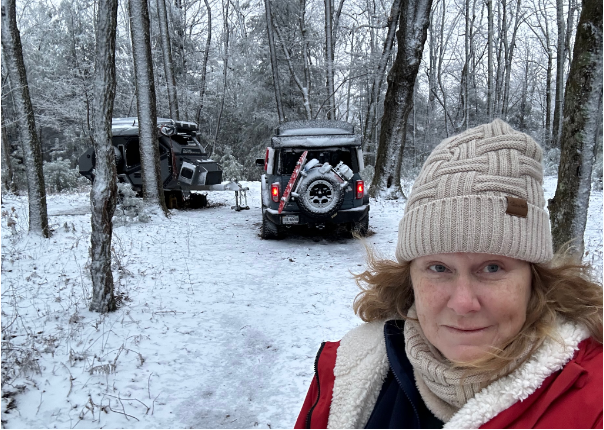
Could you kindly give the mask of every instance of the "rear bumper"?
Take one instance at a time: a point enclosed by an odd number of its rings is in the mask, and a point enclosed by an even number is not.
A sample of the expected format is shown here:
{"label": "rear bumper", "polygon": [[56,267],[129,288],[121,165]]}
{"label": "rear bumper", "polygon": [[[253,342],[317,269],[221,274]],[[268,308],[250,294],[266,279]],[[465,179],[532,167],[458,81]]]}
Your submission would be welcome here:
{"label": "rear bumper", "polygon": [[299,215],[299,223],[295,225],[326,224],[324,223],[335,224],[340,224],[354,222],[360,222],[369,216],[370,205],[364,205],[349,209],[339,210],[334,217],[324,218],[319,219],[308,217],[304,213],[298,212],[284,211],[279,215],[278,210],[267,208],[265,209],[267,217],[270,221],[277,225],[283,225],[281,220],[284,215]]}

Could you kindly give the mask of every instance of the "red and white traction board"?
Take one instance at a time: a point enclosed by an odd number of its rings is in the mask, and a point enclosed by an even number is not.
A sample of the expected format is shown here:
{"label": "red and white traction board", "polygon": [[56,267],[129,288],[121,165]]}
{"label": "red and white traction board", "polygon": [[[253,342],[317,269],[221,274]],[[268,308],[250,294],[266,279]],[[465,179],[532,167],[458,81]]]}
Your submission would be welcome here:
{"label": "red and white traction board", "polygon": [[278,211],[279,215],[285,206],[288,202],[290,198],[291,192],[295,185],[297,181],[300,171],[305,164],[308,151],[304,151],[304,152],[298,161],[288,183],[281,198],[281,199]]}

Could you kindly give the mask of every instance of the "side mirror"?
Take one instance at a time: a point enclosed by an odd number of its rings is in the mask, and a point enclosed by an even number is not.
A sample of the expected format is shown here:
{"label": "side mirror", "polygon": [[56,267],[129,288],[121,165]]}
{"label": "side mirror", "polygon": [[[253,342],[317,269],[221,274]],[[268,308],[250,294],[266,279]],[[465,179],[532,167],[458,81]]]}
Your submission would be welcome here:
{"label": "side mirror", "polygon": [[255,162],[255,164],[258,166],[260,166],[264,167],[265,163],[265,159],[263,158],[257,158]]}

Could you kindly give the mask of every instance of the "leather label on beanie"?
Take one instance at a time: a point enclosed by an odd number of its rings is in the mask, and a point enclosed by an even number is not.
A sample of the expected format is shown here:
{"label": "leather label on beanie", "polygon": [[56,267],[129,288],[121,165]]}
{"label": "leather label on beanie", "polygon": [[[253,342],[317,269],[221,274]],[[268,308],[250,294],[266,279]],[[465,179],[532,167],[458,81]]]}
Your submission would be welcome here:
{"label": "leather label on beanie", "polygon": [[525,199],[517,198],[506,196],[508,202],[506,213],[510,215],[521,217],[527,217],[528,211],[528,204]]}

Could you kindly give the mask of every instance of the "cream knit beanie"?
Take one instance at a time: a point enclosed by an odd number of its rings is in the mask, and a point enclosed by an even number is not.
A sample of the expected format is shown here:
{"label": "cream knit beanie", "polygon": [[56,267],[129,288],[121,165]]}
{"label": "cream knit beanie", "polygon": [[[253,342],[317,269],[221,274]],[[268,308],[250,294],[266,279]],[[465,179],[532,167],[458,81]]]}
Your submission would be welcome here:
{"label": "cream knit beanie", "polygon": [[506,123],[498,119],[491,123],[479,126],[445,140],[434,149],[424,164],[409,196],[403,218],[399,225],[399,236],[396,254],[399,261],[410,261],[417,257],[435,254],[460,252],[496,254],[536,263],[550,261],[553,255],[551,234],[542,185],[543,180],[542,149],[530,136],[514,130]]}

